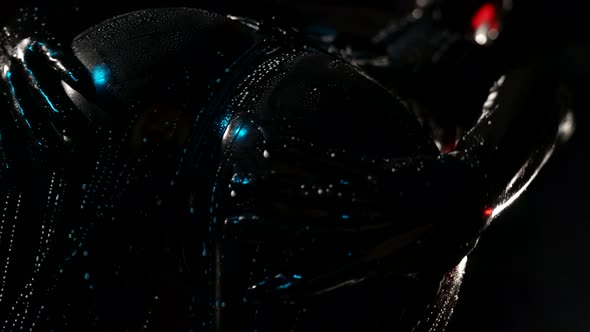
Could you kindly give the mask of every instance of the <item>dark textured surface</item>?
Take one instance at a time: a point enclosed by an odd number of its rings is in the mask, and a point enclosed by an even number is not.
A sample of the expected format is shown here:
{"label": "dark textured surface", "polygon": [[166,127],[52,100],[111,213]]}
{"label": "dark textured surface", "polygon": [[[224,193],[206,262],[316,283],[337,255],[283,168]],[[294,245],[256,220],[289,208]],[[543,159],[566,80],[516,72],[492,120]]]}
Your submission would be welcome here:
{"label": "dark textured surface", "polygon": [[[437,148],[413,115],[387,90],[346,62],[266,28],[256,29],[203,10],[176,8],[135,12],[114,18],[81,34],[73,43],[74,54],[93,77],[94,95],[63,86],[75,107],[63,109],[63,91],[47,92],[55,70],[45,72],[44,60],[60,68],[59,52],[46,44],[47,35],[29,31],[28,20],[36,21],[37,13],[23,14],[13,30],[7,30],[2,75],[5,102],[3,177],[5,240],[2,288],[4,328],[66,331],[117,330],[318,331],[332,328],[375,331],[406,330],[419,323],[421,329],[445,325],[463,272],[455,270],[484,223],[485,190],[480,190],[481,177],[470,170],[470,161],[438,156]],[[79,126],[59,120],[82,112],[93,127],[75,135],[69,130]],[[466,209],[452,208],[452,201],[468,201]]]}
{"label": "dark textured surface", "polygon": [[590,305],[590,269],[586,259],[589,252],[590,218],[588,186],[590,182],[588,148],[590,137],[590,103],[586,94],[590,88],[588,54],[590,49],[585,42],[568,50],[566,57],[559,62],[563,73],[568,73],[575,88],[578,128],[570,142],[560,148],[522,198],[490,227],[484,234],[470,261],[455,318],[448,331],[544,331],[582,332],[587,330],[590,323],[587,315]]}
{"label": "dark textured surface", "polygon": [[[585,118],[582,114],[578,132],[574,137],[571,144],[559,151],[528,192],[523,196],[524,200],[513,207],[488,230],[472,258],[462,296],[463,301],[457,309],[457,316],[449,331],[585,331],[588,323],[585,319],[588,306],[588,270],[585,266],[586,239],[589,232],[586,222],[587,216],[585,208],[587,197],[585,190],[587,162],[585,144],[589,138],[586,132]],[[544,22],[534,26],[545,33],[536,34],[537,38],[522,44],[534,52],[545,52],[559,40],[558,45],[573,39],[584,40],[584,32],[575,18],[583,12],[573,10],[565,3],[555,7],[554,14],[562,17],[558,21],[536,19],[522,20],[528,22]],[[584,63],[570,67],[563,68],[577,80],[584,76]],[[577,112],[586,112],[587,103],[580,99]],[[583,96],[588,85],[578,87],[578,95]],[[584,54],[585,49],[573,49],[572,54]],[[547,8],[552,11],[551,4],[546,3]],[[543,37],[547,37],[547,44],[543,44]],[[129,305],[121,303],[121,309]]]}

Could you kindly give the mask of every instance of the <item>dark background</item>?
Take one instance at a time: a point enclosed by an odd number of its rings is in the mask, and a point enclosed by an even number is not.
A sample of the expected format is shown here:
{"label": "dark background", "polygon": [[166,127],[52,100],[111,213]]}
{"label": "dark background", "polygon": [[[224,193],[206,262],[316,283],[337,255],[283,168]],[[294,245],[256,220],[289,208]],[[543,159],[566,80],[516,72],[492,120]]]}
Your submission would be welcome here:
{"label": "dark background", "polygon": [[[568,81],[575,96],[577,130],[569,143],[559,147],[553,157],[522,197],[499,217],[483,235],[478,246],[471,255],[459,302],[448,332],[473,331],[533,331],[586,332],[590,330],[590,191],[590,163],[587,146],[590,141],[590,46],[587,27],[590,22],[583,1],[531,1],[520,8],[528,9],[517,20],[515,32],[520,48],[514,50],[514,57],[518,57],[522,51],[533,53],[554,52],[559,55],[555,62],[556,68]],[[238,1],[234,0],[161,2],[152,0],[138,4],[118,0],[119,8],[112,8],[105,2],[38,3],[49,12],[65,15],[77,6],[82,10],[93,10],[96,23],[109,16],[139,7],[184,5],[257,17],[275,16],[286,25],[307,23],[328,22],[342,30],[360,34],[377,29],[391,17],[399,14],[408,3],[401,1],[338,1],[334,0],[310,1]],[[11,16],[23,2],[3,2],[0,17],[4,20]],[[467,7],[467,1],[455,1],[457,10]]]}
{"label": "dark background", "polygon": [[556,70],[566,78],[574,94],[577,129],[571,140],[559,148],[526,192],[485,231],[478,246],[471,255],[459,302],[449,332],[468,331],[546,331],[581,332],[590,330],[590,192],[590,161],[588,150],[590,139],[590,47],[587,23],[587,13],[581,1],[540,1],[537,13],[522,19],[521,31],[530,33],[529,41],[531,53],[547,53],[560,49],[560,60],[556,61]]}
{"label": "dark background", "polygon": [[570,65],[578,71],[576,81],[577,108],[577,131],[567,144],[559,148],[526,192],[485,231],[478,246],[471,255],[459,302],[449,332],[468,331],[544,331],[582,332],[590,330],[590,204],[590,182],[588,148],[590,140],[589,103],[588,98],[590,69],[587,63],[590,53],[588,48],[571,49],[571,58],[578,57],[578,61],[571,59]]}

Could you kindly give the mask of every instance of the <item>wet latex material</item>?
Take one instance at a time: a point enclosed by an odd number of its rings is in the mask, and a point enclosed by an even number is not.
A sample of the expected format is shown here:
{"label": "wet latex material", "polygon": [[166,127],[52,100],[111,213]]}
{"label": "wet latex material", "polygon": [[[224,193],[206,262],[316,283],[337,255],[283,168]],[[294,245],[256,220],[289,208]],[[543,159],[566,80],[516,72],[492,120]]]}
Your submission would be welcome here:
{"label": "wet latex material", "polygon": [[[561,103],[545,103],[543,112],[556,115],[540,119],[538,134],[547,140],[532,141],[495,156],[496,148],[510,145],[494,139],[495,131],[476,126],[455,154],[442,155],[415,118],[392,94],[354,67],[277,30],[242,19],[231,19],[199,10],[180,8],[141,11],[116,17],[79,35],[72,43],[73,62],[55,58],[53,49],[25,34],[7,40],[3,60],[2,150],[0,248],[0,323],[6,329],[69,331],[435,331],[443,328],[456,298],[465,260],[503,189],[530,157],[532,151],[550,151],[557,132]],[[505,112],[521,112],[500,106],[490,112],[506,120],[497,126],[513,133],[519,122]],[[54,73],[88,72],[93,89]],[[488,167],[490,160],[519,157],[504,168]],[[30,66],[20,50],[38,60]],[[528,110],[530,98],[522,98],[522,108]],[[532,161],[530,167],[537,170],[542,163]]]}

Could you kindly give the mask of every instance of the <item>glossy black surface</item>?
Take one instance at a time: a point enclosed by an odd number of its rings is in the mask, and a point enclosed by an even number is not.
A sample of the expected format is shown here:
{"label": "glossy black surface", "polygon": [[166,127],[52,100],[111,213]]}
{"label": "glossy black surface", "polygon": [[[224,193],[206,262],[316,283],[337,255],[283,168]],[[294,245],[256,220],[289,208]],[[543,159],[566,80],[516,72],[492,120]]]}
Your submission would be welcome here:
{"label": "glossy black surface", "polygon": [[[48,43],[52,38],[15,30],[4,40],[3,87],[6,104],[2,126],[4,216],[2,223],[4,268],[1,299],[4,328],[36,328],[40,330],[120,330],[315,331],[324,330],[379,331],[444,328],[454,302],[467,255],[496,204],[502,205],[527,185],[552,149],[561,119],[567,114],[551,76],[539,81],[530,69],[508,74],[502,87],[494,90],[478,124],[461,142],[457,152],[442,156],[412,113],[386,89],[346,62],[273,28],[192,9],[163,9],[137,12],[117,17],[81,34],[72,41],[73,57]],[[534,117],[539,124],[526,134],[521,127]],[[527,93],[514,93],[516,85],[525,80]]]}

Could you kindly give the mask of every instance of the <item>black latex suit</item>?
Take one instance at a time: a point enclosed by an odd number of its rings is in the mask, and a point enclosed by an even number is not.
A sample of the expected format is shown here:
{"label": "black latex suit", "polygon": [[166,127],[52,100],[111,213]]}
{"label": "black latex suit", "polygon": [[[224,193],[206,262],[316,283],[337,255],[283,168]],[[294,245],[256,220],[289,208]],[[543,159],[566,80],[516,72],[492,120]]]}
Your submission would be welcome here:
{"label": "black latex suit", "polygon": [[297,32],[243,18],[224,16],[197,9],[170,8],[137,11],[117,16],[79,32],[65,45],[52,37],[34,10],[22,12],[4,31],[0,61],[2,98],[0,117],[0,323],[2,330],[75,331],[435,331],[443,329],[456,299],[466,257],[489,220],[511,203],[532,179],[571,124],[566,91],[539,58],[497,77],[476,126],[461,136],[452,152],[441,153],[427,131],[402,101],[359,68],[306,40]]}

